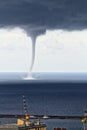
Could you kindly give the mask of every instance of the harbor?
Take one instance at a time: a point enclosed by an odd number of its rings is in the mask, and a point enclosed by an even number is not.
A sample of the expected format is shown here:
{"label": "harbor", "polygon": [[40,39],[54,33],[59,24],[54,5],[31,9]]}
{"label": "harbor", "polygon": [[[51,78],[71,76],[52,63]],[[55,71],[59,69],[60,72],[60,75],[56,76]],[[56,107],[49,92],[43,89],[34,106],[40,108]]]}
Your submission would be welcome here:
{"label": "harbor", "polygon": [[[11,130],[46,130],[47,126],[44,122],[41,122],[41,119],[46,120],[54,119],[57,120],[59,119],[63,120],[67,119],[65,120],[80,120],[82,122],[84,127],[85,127],[85,125],[87,120],[87,116],[51,116],[37,115],[30,115],[32,116],[26,115],[17,115],[13,114],[13,115],[6,114],[6,115],[4,114],[0,114],[0,118],[11,118],[9,119],[14,118],[16,119],[16,123],[4,124],[0,123],[0,130],[6,130],[4,129],[8,130],[6,129]],[[66,130],[66,128],[61,128],[59,129],[59,127],[57,128],[56,129],[54,125],[54,130],[63,130],[61,129]],[[29,120],[31,119],[32,121]]]}
{"label": "harbor", "polygon": [[[83,130],[84,128],[84,123],[80,122],[84,119],[87,118],[87,115],[84,115],[84,111],[86,114],[87,98],[86,91],[85,87],[83,85],[84,89],[79,89],[78,91],[78,86],[74,88],[72,84],[72,86],[71,88],[67,90],[68,86],[70,86],[70,84],[63,87],[64,86],[56,87],[58,86],[54,86],[58,84],[50,84],[50,87],[43,84],[42,83],[44,89],[43,90],[40,86],[41,84],[37,84],[39,85],[35,87],[33,84],[23,84],[23,86],[19,84],[14,85],[13,84],[14,88],[10,87],[13,85],[8,85],[4,86],[4,84],[0,90],[0,130],[16,130],[21,129],[19,130],[32,129],[41,129],[42,126],[42,129],[51,130],[61,130],[65,128],[67,130]],[[23,92],[26,97],[26,99],[22,97],[23,94]],[[75,91],[77,91],[76,95],[75,96]],[[26,116],[28,116],[28,119],[26,119]],[[85,91],[82,90],[84,90],[85,88]]]}

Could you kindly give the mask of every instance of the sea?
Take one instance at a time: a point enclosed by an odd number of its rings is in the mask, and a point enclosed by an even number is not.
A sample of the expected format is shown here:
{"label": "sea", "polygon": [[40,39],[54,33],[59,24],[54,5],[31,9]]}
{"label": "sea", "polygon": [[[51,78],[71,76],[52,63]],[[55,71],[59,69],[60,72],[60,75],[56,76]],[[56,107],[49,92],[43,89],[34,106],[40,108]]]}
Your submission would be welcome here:
{"label": "sea", "polygon": [[[82,75],[81,74],[73,75],[71,77],[71,74],[61,74],[59,77],[59,74],[48,74],[43,73],[39,74],[33,73],[33,77],[35,78],[29,80],[25,80],[25,78],[23,78],[27,75],[23,73],[21,74],[17,73],[13,74],[14,73],[9,74],[7,73],[3,73],[5,74],[0,74],[0,114],[24,114],[24,110],[23,105],[22,96],[25,95],[27,107],[28,111],[30,115],[43,115],[48,116],[46,115],[59,116],[84,116],[85,109],[86,111],[87,109],[87,84],[86,80],[87,76],[86,74]],[[47,130],[52,130],[55,128],[65,128],[68,130],[83,130],[83,125],[80,119],[42,119],[41,121],[47,124]],[[0,123],[12,123],[16,122],[16,119],[11,118],[11,119],[0,118]],[[75,76],[76,76],[77,80],[75,80]],[[70,78],[65,78],[68,77]]]}

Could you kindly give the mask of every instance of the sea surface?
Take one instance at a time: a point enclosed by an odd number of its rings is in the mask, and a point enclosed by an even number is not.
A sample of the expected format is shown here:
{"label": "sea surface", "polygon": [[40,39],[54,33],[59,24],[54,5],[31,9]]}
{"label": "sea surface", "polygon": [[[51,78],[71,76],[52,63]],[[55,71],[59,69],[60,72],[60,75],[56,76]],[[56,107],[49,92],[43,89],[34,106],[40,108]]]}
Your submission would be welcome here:
{"label": "sea surface", "polygon": [[[0,82],[0,114],[24,114],[23,104],[22,99],[22,95],[25,95],[27,104],[28,111],[30,115],[40,114],[43,115],[65,115],[72,116],[74,115],[79,116],[83,116],[84,114],[84,112],[87,108],[87,83],[85,82],[52,82],[45,80],[41,82],[34,82],[32,79],[32,82],[28,81],[24,81],[24,82],[20,80],[20,82],[16,82],[16,80],[13,81],[15,82],[4,82],[4,79],[3,82]],[[68,130],[82,130],[83,128],[83,124],[82,126],[81,120],[59,119],[43,119],[42,121],[46,123],[47,125],[47,129],[49,130],[53,130],[53,128],[58,127],[65,128]],[[0,119],[0,122],[3,123],[13,122],[17,120],[13,119]],[[45,78],[47,76],[46,74]]]}

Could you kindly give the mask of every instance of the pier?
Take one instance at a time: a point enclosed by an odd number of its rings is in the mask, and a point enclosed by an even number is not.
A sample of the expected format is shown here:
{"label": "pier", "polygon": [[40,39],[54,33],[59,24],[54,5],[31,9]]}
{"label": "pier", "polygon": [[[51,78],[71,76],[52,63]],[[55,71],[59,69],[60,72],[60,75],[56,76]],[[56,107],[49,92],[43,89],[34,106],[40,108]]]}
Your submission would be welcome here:
{"label": "pier", "polygon": [[[58,115],[30,115],[30,117],[29,115],[30,119],[40,119],[38,118],[43,119],[73,119],[80,120],[84,118],[87,118],[87,116],[70,116],[64,115],[66,116]],[[0,118],[24,118],[25,116],[26,115],[16,114],[0,114]]]}

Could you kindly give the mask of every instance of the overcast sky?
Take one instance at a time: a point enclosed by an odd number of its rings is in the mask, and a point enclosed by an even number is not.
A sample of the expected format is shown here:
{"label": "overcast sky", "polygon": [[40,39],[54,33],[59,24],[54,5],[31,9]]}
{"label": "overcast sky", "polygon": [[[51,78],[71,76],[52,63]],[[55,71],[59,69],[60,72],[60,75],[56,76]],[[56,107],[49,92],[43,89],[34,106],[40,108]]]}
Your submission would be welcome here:
{"label": "overcast sky", "polygon": [[31,65],[32,51],[32,38],[36,36],[36,51],[35,60],[32,72],[87,72],[87,38],[87,0],[33,0],[14,0],[16,1],[8,0],[1,0],[0,3],[0,72],[25,72],[29,71],[30,63]]}

